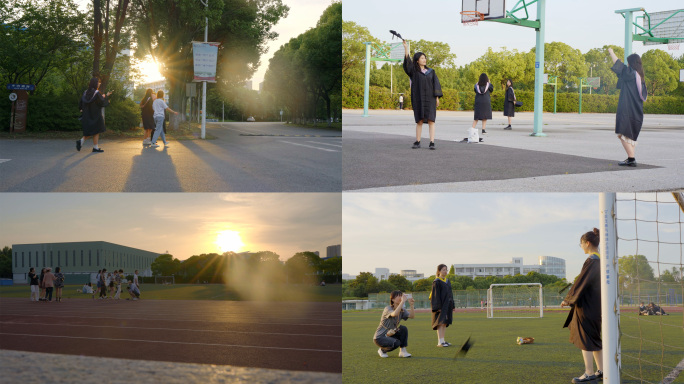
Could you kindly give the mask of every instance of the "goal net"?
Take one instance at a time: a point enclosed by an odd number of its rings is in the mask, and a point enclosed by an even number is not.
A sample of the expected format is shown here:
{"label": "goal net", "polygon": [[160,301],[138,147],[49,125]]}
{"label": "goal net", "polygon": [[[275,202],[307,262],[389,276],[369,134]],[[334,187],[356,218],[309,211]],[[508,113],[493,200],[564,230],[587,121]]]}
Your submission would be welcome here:
{"label": "goal net", "polygon": [[155,276],[155,284],[173,285],[175,282],[174,276]]}
{"label": "goal net", "polygon": [[487,299],[487,318],[530,318],[543,317],[543,291],[541,283],[527,283],[523,284],[492,284],[488,290]]}

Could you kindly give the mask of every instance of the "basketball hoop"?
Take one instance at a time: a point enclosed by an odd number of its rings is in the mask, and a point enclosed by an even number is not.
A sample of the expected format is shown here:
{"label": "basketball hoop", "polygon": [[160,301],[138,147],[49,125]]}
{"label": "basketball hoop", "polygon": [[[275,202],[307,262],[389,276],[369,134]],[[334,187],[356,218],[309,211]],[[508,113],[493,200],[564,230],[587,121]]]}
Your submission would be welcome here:
{"label": "basketball hoop", "polygon": [[679,50],[680,43],[668,43],[667,46],[668,46],[668,50]]}
{"label": "basketball hoop", "polygon": [[477,26],[479,21],[483,21],[484,19],[484,14],[481,13],[477,11],[464,11],[460,12],[462,16],[462,24],[465,26]]}

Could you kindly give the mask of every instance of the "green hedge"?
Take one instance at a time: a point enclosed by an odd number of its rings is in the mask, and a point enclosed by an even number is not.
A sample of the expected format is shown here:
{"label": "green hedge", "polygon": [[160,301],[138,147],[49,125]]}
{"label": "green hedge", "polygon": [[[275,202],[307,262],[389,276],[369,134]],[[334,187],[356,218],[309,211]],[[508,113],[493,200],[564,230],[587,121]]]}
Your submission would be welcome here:
{"label": "green hedge", "polygon": [[[644,112],[648,114],[684,114],[684,98],[676,96],[650,96],[644,104]],[[582,94],[582,113],[616,113],[619,95]],[[444,96],[440,101],[439,110],[473,110],[475,92],[462,92],[452,89],[443,89]],[[370,91],[369,109],[396,109],[398,105],[398,95],[391,96],[388,88],[371,86]],[[343,85],[343,107],[353,109],[363,108],[363,86],[355,84]],[[579,112],[579,93],[557,93],[557,112]],[[534,91],[516,91],[516,99],[523,102],[523,106],[515,109],[518,111],[534,111]],[[503,111],[504,94],[502,90],[492,93],[492,110],[497,111]],[[544,111],[552,112],[554,108],[554,92],[544,92]],[[404,95],[404,109],[411,109],[410,92]]]}
{"label": "green hedge", "polygon": [[[81,131],[81,125],[78,119],[80,113],[78,107],[78,99],[66,96],[40,95],[29,95],[27,131],[37,132],[48,131]],[[122,101],[116,99],[106,110],[106,126],[108,130],[126,130],[138,127],[141,119],[139,106],[129,98]],[[2,131],[8,132],[11,112],[11,103],[7,97],[3,97],[0,103],[0,120],[2,124]]]}

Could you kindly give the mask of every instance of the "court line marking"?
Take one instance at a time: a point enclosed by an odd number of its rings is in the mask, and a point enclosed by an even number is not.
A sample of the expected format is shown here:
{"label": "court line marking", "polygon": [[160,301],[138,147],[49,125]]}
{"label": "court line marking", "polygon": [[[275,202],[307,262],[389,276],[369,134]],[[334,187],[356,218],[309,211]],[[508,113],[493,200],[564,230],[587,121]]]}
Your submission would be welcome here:
{"label": "court line marking", "polygon": [[280,140],[280,142],[286,143],[294,145],[306,147],[314,149],[316,149],[329,152],[341,152],[338,150],[334,150],[325,148],[321,148],[314,146],[307,145],[298,143],[295,143],[283,140]]}
{"label": "court line marking", "polygon": [[[334,327],[341,327],[341,325],[323,324],[316,324],[286,323],[266,322],[268,323],[250,321],[242,322],[227,322],[207,320],[206,319],[200,320],[173,319],[168,321],[176,321],[199,322],[207,323],[207,322],[223,324],[244,324],[267,325],[278,325],[301,326],[311,326]],[[97,319],[120,320],[130,320],[130,316],[128,315],[125,317],[96,317],[88,316],[89,319]],[[81,319],[83,317],[71,316],[54,316],[51,312],[51,317],[70,318],[77,318]],[[44,317],[44,315],[32,315],[14,314],[14,316],[39,317]],[[7,312],[3,312],[0,316],[8,316]],[[159,321],[159,319],[145,319],[143,320]]]}
{"label": "court line marking", "polygon": [[156,327],[144,327],[122,326],[91,325],[85,324],[66,324],[44,323],[23,323],[12,321],[0,321],[0,324],[21,325],[38,325],[64,327],[80,327],[103,328],[132,329],[149,330],[178,331],[202,332],[225,333],[252,334],[267,335],[301,336],[318,337],[336,337],[340,338],[343,336],[332,335],[310,334],[283,333],[273,332],[262,332],[240,331],[228,331],[218,330],[196,329],[178,328]]}
{"label": "court line marking", "polygon": [[307,142],[321,145],[325,145],[330,146],[342,148],[342,145],[340,144],[336,144],[324,143],[312,141],[307,141]]}
{"label": "court line marking", "polygon": [[174,344],[189,345],[212,346],[228,347],[251,348],[263,349],[288,350],[314,352],[341,353],[343,352],[340,350],[310,349],[304,348],[272,347],[229,344],[205,343],[182,342],[168,341],[141,340],[135,339],[100,338],[96,338],[77,336],[46,335],[34,334],[24,334],[6,333],[2,332],[0,335],[17,336],[40,337],[76,339],[96,340],[119,341],[142,343],[151,343]]}

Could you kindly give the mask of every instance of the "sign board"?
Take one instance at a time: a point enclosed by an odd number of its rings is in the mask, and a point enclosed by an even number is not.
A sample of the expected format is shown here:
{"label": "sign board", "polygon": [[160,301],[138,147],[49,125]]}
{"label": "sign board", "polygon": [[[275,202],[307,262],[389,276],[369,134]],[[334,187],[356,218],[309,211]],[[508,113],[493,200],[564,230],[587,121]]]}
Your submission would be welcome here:
{"label": "sign board", "polygon": [[15,93],[10,93],[9,98],[10,101],[16,101],[17,99],[17,94]]}
{"label": "sign board", "polygon": [[197,97],[197,95],[196,88],[197,88],[195,83],[186,83],[186,97]]}
{"label": "sign board", "polygon": [[199,81],[216,82],[216,69],[219,43],[215,42],[192,42],[193,46],[194,76],[192,81]]}
{"label": "sign board", "polygon": [[19,90],[16,92],[17,96],[17,100],[13,104],[13,115],[14,119],[11,123],[11,132],[24,132],[26,128],[27,116],[28,94],[26,90]]}
{"label": "sign board", "polygon": [[34,91],[35,89],[35,85],[31,84],[7,84],[7,89],[10,90],[19,90]]}
{"label": "sign board", "polygon": [[543,73],[543,84],[548,84],[549,80],[549,75],[545,73],[544,75]]}

